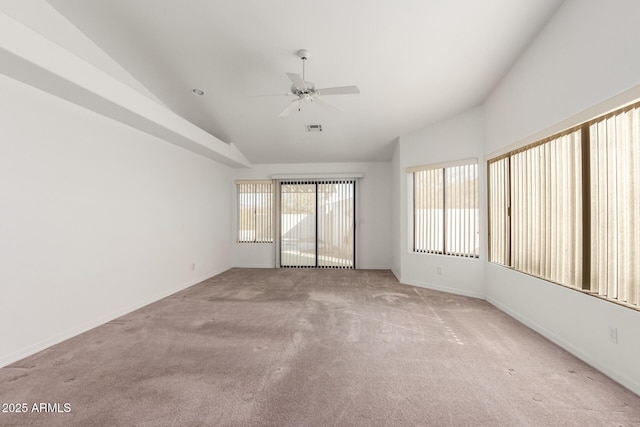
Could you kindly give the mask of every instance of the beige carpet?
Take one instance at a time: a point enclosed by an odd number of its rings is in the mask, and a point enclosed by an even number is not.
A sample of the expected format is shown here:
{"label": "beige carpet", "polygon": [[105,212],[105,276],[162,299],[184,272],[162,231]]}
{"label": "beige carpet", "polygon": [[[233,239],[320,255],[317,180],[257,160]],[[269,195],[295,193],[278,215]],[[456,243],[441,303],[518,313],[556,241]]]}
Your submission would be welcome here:
{"label": "beige carpet", "polygon": [[[0,426],[237,426],[368,425],[506,426],[529,425],[568,426],[640,426],[640,398],[483,301],[402,285],[387,271],[319,270],[260,270],[234,269],[0,370],[0,403],[28,403],[27,414],[0,413]],[[43,408],[60,412],[32,412],[34,403],[50,403]]]}

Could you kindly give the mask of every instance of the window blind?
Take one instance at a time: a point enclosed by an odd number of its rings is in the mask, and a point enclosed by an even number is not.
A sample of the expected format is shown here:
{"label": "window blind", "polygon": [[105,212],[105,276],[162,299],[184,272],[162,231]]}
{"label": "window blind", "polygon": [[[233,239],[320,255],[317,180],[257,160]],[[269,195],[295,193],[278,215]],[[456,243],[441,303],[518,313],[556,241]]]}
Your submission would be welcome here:
{"label": "window blind", "polygon": [[640,102],[636,102],[546,139],[488,161],[490,248],[490,261],[508,266],[520,271],[638,309],[640,305]]}
{"label": "window blind", "polygon": [[511,206],[511,228],[512,266],[519,270],[551,281],[569,286],[582,286],[582,235],[581,148],[580,129],[511,155],[511,184],[510,194]]}
{"label": "window blind", "polygon": [[280,242],[280,266],[290,268],[312,267],[317,268],[355,268],[355,190],[356,181],[352,179],[337,179],[313,181],[304,180],[298,181],[280,181],[280,225],[281,229]]}
{"label": "window blind", "polygon": [[509,235],[510,231],[509,223],[510,219],[509,182],[509,157],[503,158],[489,163],[488,171],[489,193],[489,261],[504,265],[510,265],[510,249],[509,245],[510,239]]}
{"label": "window blind", "polygon": [[413,252],[431,253],[469,257],[478,257],[479,252],[478,241],[478,227],[477,163],[472,159],[473,164],[468,161],[447,163],[448,167],[436,166],[420,166],[407,169],[413,176]]}
{"label": "window blind", "polygon": [[236,181],[237,193],[237,242],[242,243],[269,243],[273,242],[273,185],[271,181]]}
{"label": "window blind", "polygon": [[329,268],[354,268],[354,253],[355,184],[355,180],[320,181],[317,186],[318,198],[318,212],[317,216],[318,226],[318,267]]}
{"label": "window blind", "polygon": [[418,252],[435,253],[444,253],[444,177],[442,169],[419,170],[413,174],[414,182],[414,251]]}
{"label": "window blind", "polygon": [[478,257],[478,207],[477,184],[477,164],[468,164],[444,169],[445,177],[445,252],[449,255]]}
{"label": "window blind", "polygon": [[640,128],[640,108],[637,104],[630,107],[591,122],[589,127],[591,157],[590,161],[591,221],[591,268],[590,286],[592,291],[607,298],[638,307],[640,300]]}

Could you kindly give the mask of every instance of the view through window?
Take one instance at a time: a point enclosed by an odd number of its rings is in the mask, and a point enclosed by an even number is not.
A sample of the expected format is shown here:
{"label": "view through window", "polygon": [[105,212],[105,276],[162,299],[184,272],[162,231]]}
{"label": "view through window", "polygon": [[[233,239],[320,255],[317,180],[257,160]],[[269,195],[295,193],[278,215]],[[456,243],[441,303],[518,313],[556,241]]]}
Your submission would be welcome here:
{"label": "view through window", "polygon": [[242,243],[273,243],[273,185],[271,181],[236,181],[237,193],[237,242]]}
{"label": "view through window", "polygon": [[408,171],[411,175],[413,188],[413,252],[478,258],[479,254],[478,236],[479,232],[477,182],[477,163],[474,159],[453,164],[432,165],[409,168]]}

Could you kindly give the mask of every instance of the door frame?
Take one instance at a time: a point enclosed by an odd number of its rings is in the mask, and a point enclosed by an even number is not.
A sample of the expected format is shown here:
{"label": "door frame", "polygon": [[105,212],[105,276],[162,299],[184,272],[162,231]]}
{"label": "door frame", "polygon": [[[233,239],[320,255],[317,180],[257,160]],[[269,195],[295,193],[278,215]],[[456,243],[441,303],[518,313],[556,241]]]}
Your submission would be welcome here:
{"label": "door frame", "polygon": [[[362,178],[362,174],[351,174],[348,176],[332,176],[312,178],[284,177],[274,177],[274,203],[273,228],[275,232],[274,238],[275,248],[275,268],[314,268],[357,269],[358,237],[358,232],[357,228],[358,220],[358,189],[360,178]],[[353,213],[352,234],[353,232],[353,243],[352,266],[346,267],[334,266],[318,266],[318,196],[317,185],[324,183],[330,183],[333,181],[343,181],[352,185],[353,193],[352,207]],[[282,226],[282,200],[281,193],[282,185],[293,182],[304,184],[316,184],[316,189],[315,194],[316,198],[315,209],[315,266],[306,266],[294,267],[282,266],[281,250],[282,248],[281,240],[282,236],[281,232]]]}

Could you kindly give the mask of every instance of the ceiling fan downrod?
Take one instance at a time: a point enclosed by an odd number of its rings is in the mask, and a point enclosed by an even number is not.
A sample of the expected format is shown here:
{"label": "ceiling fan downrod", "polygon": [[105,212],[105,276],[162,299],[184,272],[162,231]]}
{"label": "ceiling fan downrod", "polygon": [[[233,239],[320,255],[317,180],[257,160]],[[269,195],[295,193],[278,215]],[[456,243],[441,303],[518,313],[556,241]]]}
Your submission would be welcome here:
{"label": "ceiling fan downrod", "polygon": [[305,64],[306,60],[310,57],[310,53],[307,49],[302,49],[297,52],[297,56],[302,59],[302,67],[303,69],[302,74],[303,80],[306,85],[305,72]]}

